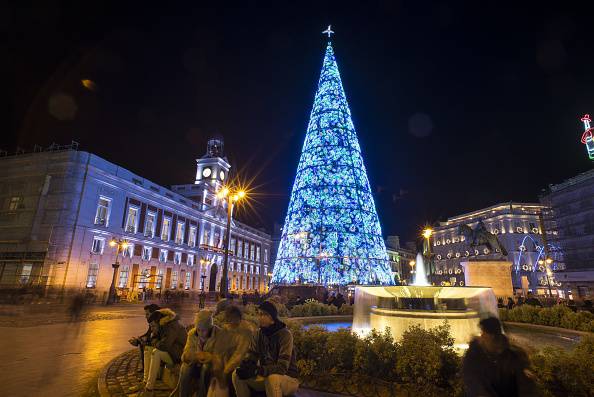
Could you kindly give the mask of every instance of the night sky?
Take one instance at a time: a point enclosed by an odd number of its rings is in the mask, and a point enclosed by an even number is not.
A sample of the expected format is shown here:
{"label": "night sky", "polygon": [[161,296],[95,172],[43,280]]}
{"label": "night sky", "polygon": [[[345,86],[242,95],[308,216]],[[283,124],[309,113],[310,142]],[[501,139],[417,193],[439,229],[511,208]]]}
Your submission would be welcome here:
{"label": "night sky", "polygon": [[[580,140],[583,127],[579,119],[586,112],[594,113],[594,44],[592,3],[562,2],[540,3],[488,1],[458,2],[392,1],[338,2],[243,2],[243,6],[204,8],[193,2],[69,2],[42,1],[35,6],[0,6],[0,32],[4,39],[1,69],[3,108],[1,148],[13,153],[18,145],[30,151],[34,145],[79,141],[81,150],[92,152],[164,186],[193,182],[196,158],[204,154],[208,136],[223,134],[228,158],[243,180],[252,179],[253,207],[239,215],[252,224],[270,229],[274,221],[283,222],[314,96],[326,42],[321,33],[330,22],[336,32],[332,42],[360,141],[384,234],[399,234],[404,239],[415,238],[420,227],[460,213],[507,201],[536,201],[542,188],[592,168]],[[95,85],[85,89],[80,79],[91,79]]]}

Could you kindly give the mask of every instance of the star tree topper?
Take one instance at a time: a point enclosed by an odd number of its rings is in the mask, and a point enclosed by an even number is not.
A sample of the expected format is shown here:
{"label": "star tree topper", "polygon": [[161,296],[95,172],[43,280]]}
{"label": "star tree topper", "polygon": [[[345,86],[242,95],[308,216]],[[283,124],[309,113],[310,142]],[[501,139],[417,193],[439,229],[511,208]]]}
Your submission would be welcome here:
{"label": "star tree topper", "polygon": [[329,35],[328,36],[328,38],[330,38],[332,34],[336,33],[331,29],[331,25],[328,25],[327,29],[321,33]]}

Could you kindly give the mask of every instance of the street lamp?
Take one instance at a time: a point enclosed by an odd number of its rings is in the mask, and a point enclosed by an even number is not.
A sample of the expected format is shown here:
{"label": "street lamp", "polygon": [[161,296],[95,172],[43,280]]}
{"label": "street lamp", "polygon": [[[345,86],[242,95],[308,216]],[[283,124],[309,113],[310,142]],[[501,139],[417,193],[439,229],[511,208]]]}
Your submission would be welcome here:
{"label": "street lamp", "polygon": [[107,305],[111,304],[115,302],[116,295],[115,282],[116,284],[117,271],[120,265],[118,261],[119,253],[129,247],[128,241],[124,239],[118,239],[112,238],[109,242],[109,247],[116,248],[116,252],[115,263],[112,264],[113,272],[112,279],[106,304]]}
{"label": "street lamp", "polygon": [[228,289],[228,260],[230,239],[231,223],[233,208],[236,202],[240,201],[246,197],[246,192],[242,189],[231,189],[227,187],[223,187],[217,194],[217,197],[221,200],[225,199],[227,203],[227,222],[224,241],[224,247],[223,270],[220,288],[221,297],[227,297]]}

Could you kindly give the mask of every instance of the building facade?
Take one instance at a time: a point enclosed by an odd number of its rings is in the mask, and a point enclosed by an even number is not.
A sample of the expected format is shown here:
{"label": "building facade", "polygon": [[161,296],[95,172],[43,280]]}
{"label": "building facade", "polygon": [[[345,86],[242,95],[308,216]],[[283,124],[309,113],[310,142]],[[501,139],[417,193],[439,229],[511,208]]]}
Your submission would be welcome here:
{"label": "building facade", "polygon": [[589,269],[594,270],[594,169],[555,185],[550,185],[539,200],[551,210],[544,216],[546,229],[554,232],[547,235],[551,243],[560,246],[564,253],[565,266],[567,270],[584,270]]}
{"label": "building facade", "polygon": [[388,236],[385,242],[387,254],[395,284],[411,284],[414,269],[414,265],[411,265],[411,261],[415,261],[415,253],[408,249],[401,247],[399,236]]}
{"label": "building facade", "polygon": [[[11,288],[31,284],[62,290],[87,289],[103,293],[109,289],[114,273],[112,266],[116,261],[120,264],[115,276],[116,286],[122,293],[148,287],[157,292],[166,290],[211,291],[218,289],[222,271],[223,241],[226,218],[226,210],[216,197],[215,190],[224,183],[229,167],[221,152],[211,153],[212,139],[206,156],[197,160],[199,177],[192,185],[167,189],[95,155],[68,147],[0,158],[0,201],[3,205],[0,215],[0,287]],[[266,291],[269,280],[267,276],[270,259],[270,235],[234,220],[231,231],[229,265],[229,288],[233,291]],[[129,246],[116,257],[116,250],[108,244],[113,239],[126,240]],[[207,164],[217,165],[207,177],[204,171]]]}
{"label": "building facade", "polygon": [[[525,291],[536,293],[545,293],[548,287],[545,266],[541,263],[545,256],[542,234],[542,230],[540,218],[547,208],[544,204],[510,202],[499,204],[483,209],[452,217],[435,228],[432,240],[435,267],[433,281],[439,284],[452,285],[463,285],[464,279],[464,271],[460,263],[464,261],[501,258],[501,254],[490,252],[485,246],[477,250],[470,248],[458,229],[462,225],[468,225],[474,229],[480,220],[484,223],[488,231],[496,235],[508,252],[506,259],[512,263],[512,282],[516,292]],[[561,250],[551,249],[550,255],[554,257],[553,270],[560,269],[562,262]]]}

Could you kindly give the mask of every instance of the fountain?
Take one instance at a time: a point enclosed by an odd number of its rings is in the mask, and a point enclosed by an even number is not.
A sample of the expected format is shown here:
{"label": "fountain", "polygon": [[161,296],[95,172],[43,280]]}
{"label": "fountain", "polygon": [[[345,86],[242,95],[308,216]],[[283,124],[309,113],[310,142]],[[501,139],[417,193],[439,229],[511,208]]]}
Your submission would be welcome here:
{"label": "fountain", "polygon": [[430,285],[427,279],[426,272],[424,265],[424,261],[422,253],[418,252],[416,258],[416,271],[413,283],[412,285],[417,286],[428,286]]}
{"label": "fountain", "polygon": [[[483,287],[452,287],[411,285],[407,286],[357,286],[355,292],[355,303],[352,330],[362,336],[366,335],[373,329],[383,331],[387,326],[395,340],[400,339],[403,333],[413,325],[418,325],[425,329],[433,328],[448,323],[457,348],[466,349],[472,337],[479,334],[478,324],[481,318],[485,318],[491,316],[498,317],[496,298],[491,288]],[[422,276],[415,279],[415,283],[426,283],[426,276],[418,270]]]}

